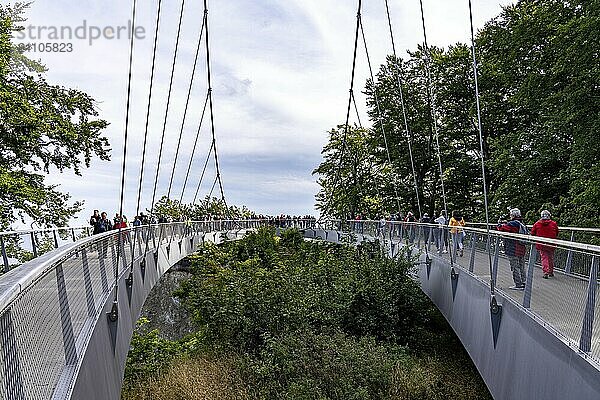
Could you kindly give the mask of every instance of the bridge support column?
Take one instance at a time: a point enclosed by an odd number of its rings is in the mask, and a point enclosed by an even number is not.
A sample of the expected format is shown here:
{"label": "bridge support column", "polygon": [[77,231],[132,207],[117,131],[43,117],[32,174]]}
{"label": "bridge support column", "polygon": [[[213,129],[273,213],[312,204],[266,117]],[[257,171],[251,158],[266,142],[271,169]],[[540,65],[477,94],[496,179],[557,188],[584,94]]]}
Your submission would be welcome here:
{"label": "bridge support column", "polygon": [[584,352],[589,352],[591,349],[591,341],[593,329],[595,303],[596,291],[598,283],[597,281],[598,277],[598,257],[593,255],[590,271],[588,286],[587,300],[584,315],[582,327],[582,331],[580,340],[579,349]]}

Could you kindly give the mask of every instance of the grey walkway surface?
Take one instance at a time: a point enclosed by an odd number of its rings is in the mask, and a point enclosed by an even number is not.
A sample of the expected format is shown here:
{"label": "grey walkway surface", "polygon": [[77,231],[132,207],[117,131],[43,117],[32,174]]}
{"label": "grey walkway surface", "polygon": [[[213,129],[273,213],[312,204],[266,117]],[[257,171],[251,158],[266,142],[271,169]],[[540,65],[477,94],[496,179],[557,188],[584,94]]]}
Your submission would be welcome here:
{"label": "grey walkway surface", "polygon": [[[555,268],[554,278],[543,279],[543,272],[540,265],[536,264],[534,268],[530,307],[530,311],[537,316],[547,328],[564,336],[564,340],[577,347],[582,333],[582,324],[588,289],[588,281],[578,276],[565,274],[563,270]],[[519,304],[523,306],[524,291],[508,289],[514,284],[508,259],[501,253],[498,262],[496,289],[502,292]],[[489,284],[490,280],[490,264],[487,251],[476,249],[473,274],[482,280]],[[599,323],[594,323],[590,355],[600,361],[600,332]],[[465,248],[463,257],[456,256],[455,265],[468,272],[470,260],[470,249]],[[449,253],[438,254],[433,245],[428,253],[432,257],[442,257],[447,260],[451,260]],[[596,318],[600,317],[598,311],[600,302],[596,302],[595,312]],[[527,265],[528,257],[525,256],[525,270],[527,273]]]}

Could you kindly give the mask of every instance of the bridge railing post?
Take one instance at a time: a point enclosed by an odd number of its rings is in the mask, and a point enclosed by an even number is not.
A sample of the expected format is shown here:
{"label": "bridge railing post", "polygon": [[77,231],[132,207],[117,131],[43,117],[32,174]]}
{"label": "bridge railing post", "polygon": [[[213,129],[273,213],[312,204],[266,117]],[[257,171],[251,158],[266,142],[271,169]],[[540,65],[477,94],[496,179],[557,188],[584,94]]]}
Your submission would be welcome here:
{"label": "bridge railing post", "polygon": [[34,257],[38,257],[38,253],[36,240],[36,236],[34,232],[31,232],[30,235],[31,242],[32,246],[32,250],[34,255]]}
{"label": "bridge railing post", "polygon": [[95,304],[91,279],[87,254],[87,250],[85,247],[81,249],[82,263],[86,296],[86,301],[88,312],[88,317],[93,317],[95,314]]}
{"label": "bridge railing post", "polygon": [[532,289],[532,285],[534,277],[534,269],[535,263],[537,256],[537,251],[535,247],[535,244],[531,243],[530,248],[531,246],[528,262],[528,268],[526,278],[526,282],[523,301],[523,308],[530,308],[531,300]]}
{"label": "bridge railing post", "polygon": [[596,292],[598,283],[598,256],[593,256],[589,277],[587,294],[587,298],[582,325],[582,329],[579,346],[579,349],[584,352],[590,352],[591,348],[591,342],[593,331]]}
{"label": "bridge railing post", "polygon": [[[565,266],[565,272],[566,274],[570,274],[572,270],[572,266],[573,252],[571,248],[569,250],[568,248]],[[573,242],[575,239],[575,231],[571,231],[570,241]]]}
{"label": "bridge railing post", "polygon": [[57,282],[58,296],[60,312],[61,324],[66,365],[77,365],[78,358],[75,343],[75,335],[72,322],[72,318],[67,293],[66,285],[63,268],[63,264],[58,264],[55,269]]}
{"label": "bridge railing post", "polygon": [[10,268],[9,262],[6,249],[4,238],[4,236],[0,236],[0,244],[3,261],[4,267],[4,272],[8,272]]}
{"label": "bridge railing post", "polygon": [[492,284],[495,289],[496,286],[498,270],[499,254],[500,242],[501,238],[497,236],[495,242],[495,248],[493,261],[492,268]]}
{"label": "bridge railing post", "polygon": [[474,270],[474,266],[476,250],[477,237],[477,233],[473,232],[471,236],[470,260],[469,261],[469,272],[473,272]]}

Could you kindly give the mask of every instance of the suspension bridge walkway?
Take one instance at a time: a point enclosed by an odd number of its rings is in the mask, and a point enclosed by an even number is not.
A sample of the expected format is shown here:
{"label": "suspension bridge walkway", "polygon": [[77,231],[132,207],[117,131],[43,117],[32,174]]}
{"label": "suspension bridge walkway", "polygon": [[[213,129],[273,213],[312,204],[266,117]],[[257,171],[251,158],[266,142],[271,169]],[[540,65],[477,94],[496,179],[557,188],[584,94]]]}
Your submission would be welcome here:
{"label": "suspension bridge walkway", "polygon": [[[600,399],[600,325],[596,320],[600,248],[586,241],[600,230],[569,229],[570,238],[545,239],[488,230],[486,226],[463,228],[466,234],[464,251],[459,252],[450,234],[450,252],[435,252],[434,237],[449,228],[426,224],[391,222],[382,225],[377,221],[332,221],[317,225],[312,221],[295,220],[287,223],[303,230],[305,237],[349,244],[376,239],[391,256],[405,255],[415,262],[414,277],[453,327],[495,399]],[[126,358],[135,324],[148,293],[168,268],[195,251],[201,243],[235,239],[269,221],[253,220],[244,221],[220,220],[146,225],[91,236],[83,230],[75,229],[0,233],[4,273],[0,278],[0,400],[119,399]],[[217,186],[222,201],[226,207],[215,133],[211,76],[207,0],[204,9],[179,133],[166,196],[170,200],[181,146],[201,43],[205,40],[207,86],[202,113],[179,200],[183,202],[205,112],[210,116],[210,143],[192,203],[195,204],[210,158],[214,160],[214,177],[208,199]],[[361,123],[354,93],[357,47],[361,36],[371,79],[375,83],[361,16],[361,0],[358,4],[351,79],[340,159],[344,158],[352,104]],[[152,193],[150,215],[154,215],[160,168],[165,166],[163,150],[185,2],[181,4]],[[523,241],[528,249],[526,286],[521,291],[511,291],[512,277],[503,246],[510,240]],[[146,157],[161,7],[158,1],[136,206],[139,215]],[[444,206],[447,210],[443,170],[438,141],[438,117],[430,70],[431,54],[427,39],[421,0],[427,94],[436,146]],[[129,126],[134,39],[132,34],[130,46],[119,209],[123,216]],[[535,244],[540,243],[556,248],[556,272],[554,278],[542,279]],[[15,234],[29,243],[33,260],[11,270],[8,248]],[[472,35],[473,68],[484,197],[487,212],[487,192],[474,40]],[[417,181],[401,80],[398,73],[398,90],[414,185],[420,215],[420,195]],[[381,131],[388,166],[393,166],[377,92],[372,95],[377,113],[372,122]],[[396,53],[387,1],[386,8],[394,58]],[[51,252],[42,251],[39,236],[47,237]],[[343,187],[339,164],[333,182]],[[132,26],[136,26],[136,1],[132,1]]]}
{"label": "suspension bridge walkway", "polygon": [[[562,399],[573,398],[598,399],[600,394],[600,328],[594,319],[599,307],[597,302],[599,247],[570,240],[556,240],[539,238],[469,227],[465,228],[464,250],[460,252],[450,233],[449,253],[438,252],[435,245],[435,235],[441,235],[441,229],[436,225],[412,223],[388,223],[383,227],[379,221],[351,221],[343,231],[340,224],[324,229],[307,230],[306,236],[340,243],[379,239],[390,255],[404,254],[416,260],[415,278],[419,280],[422,288],[444,315],[457,334],[482,376],[495,399]],[[524,290],[515,290],[509,261],[504,252],[505,240],[518,240],[527,246],[526,265],[527,279]],[[535,243],[555,247],[555,277],[544,280]],[[600,231],[575,228],[563,228],[564,233],[572,239],[577,234],[591,238]]]}
{"label": "suspension bridge walkway", "polygon": [[[575,241],[535,238],[465,226],[465,245],[462,257],[450,236],[449,253],[438,253],[434,241],[441,228],[428,224],[388,222],[382,227],[379,221],[330,222],[318,225],[312,220],[291,220],[283,224],[300,228],[307,238],[317,238],[339,243],[351,243],[378,239],[390,255],[411,257],[416,264],[415,275],[423,289],[449,321],[496,399],[598,399],[600,394],[600,324],[596,323],[599,247]],[[149,225],[75,239],[74,229],[55,235],[56,230],[1,233],[2,243],[19,234],[38,243],[42,235],[54,240],[57,248],[3,274],[0,278],[0,399],[119,399],[130,339],[145,299],[151,289],[167,270],[206,241],[214,242],[241,237],[249,230],[272,221],[251,220],[247,221],[210,221]],[[527,241],[527,284],[523,291],[511,290],[512,276],[504,251],[504,240]],[[554,278],[543,280],[534,244],[541,242],[556,247],[556,270]],[[588,238],[600,232],[582,229],[577,235]],[[3,259],[9,258],[3,245]]]}

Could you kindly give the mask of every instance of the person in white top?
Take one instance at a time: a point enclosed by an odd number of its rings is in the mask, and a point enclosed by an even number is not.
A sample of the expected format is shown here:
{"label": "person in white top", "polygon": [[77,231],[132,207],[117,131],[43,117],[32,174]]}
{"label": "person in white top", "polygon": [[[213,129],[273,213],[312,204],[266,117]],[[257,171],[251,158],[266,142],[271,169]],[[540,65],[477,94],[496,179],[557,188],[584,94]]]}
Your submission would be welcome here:
{"label": "person in white top", "polygon": [[448,221],[445,212],[441,211],[439,217],[433,221],[438,224],[438,228],[435,237],[436,246],[439,254],[446,253],[448,252],[448,234],[447,227]]}

